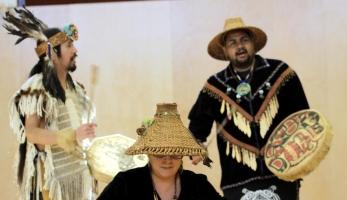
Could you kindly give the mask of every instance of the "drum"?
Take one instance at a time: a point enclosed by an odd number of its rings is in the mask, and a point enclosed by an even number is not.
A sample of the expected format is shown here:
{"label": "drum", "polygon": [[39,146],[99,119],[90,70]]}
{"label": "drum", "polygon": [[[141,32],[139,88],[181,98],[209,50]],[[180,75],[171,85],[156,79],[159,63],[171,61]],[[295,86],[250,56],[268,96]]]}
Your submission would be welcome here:
{"label": "drum", "polygon": [[329,150],[332,141],[333,133],[332,127],[325,117],[315,110],[308,109],[306,110],[302,110],[292,114],[282,121],[271,134],[267,143],[265,146],[264,156],[266,165],[270,171],[274,173],[280,179],[288,181],[294,181],[307,175],[314,170],[325,157]]}
{"label": "drum", "polygon": [[86,151],[87,155],[87,161],[91,171],[92,175],[96,180],[107,183],[111,182],[116,174],[119,172],[138,167],[142,167],[148,163],[148,157],[145,155],[138,155],[130,156],[123,153],[136,141],[121,134],[114,134],[112,135],[95,138],[92,142],[88,150]]}

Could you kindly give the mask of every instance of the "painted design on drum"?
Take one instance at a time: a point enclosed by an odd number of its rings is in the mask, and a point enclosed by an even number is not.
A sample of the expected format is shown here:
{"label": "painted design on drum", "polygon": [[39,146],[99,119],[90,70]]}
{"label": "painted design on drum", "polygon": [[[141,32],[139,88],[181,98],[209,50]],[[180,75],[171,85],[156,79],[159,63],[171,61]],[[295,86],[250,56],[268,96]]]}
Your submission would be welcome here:
{"label": "painted design on drum", "polygon": [[132,157],[124,154],[125,150],[129,148],[129,145],[120,143],[116,143],[112,145],[113,147],[113,149],[109,151],[106,151],[106,155],[111,157],[118,161],[118,166],[120,171],[124,171],[135,167],[135,164]]}
{"label": "painted design on drum", "polygon": [[[123,171],[131,169],[136,167],[137,165],[137,163],[135,163],[135,159],[141,160],[145,160],[145,156],[143,155],[131,156],[127,155],[124,153],[130,146],[129,144],[125,144],[120,142],[116,142],[111,144],[110,145],[111,149],[110,147],[105,153],[106,155],[114,159],[118,164],[119,171]],[[104,145],[107,146],[107,144]]]}
{"label": "painted design on drum", "polygon": [[281,172],[285,172],[292,167],[297,165],[303,161],[317,150],[319,143],[319,139],[323,136],[322,132],[324,131],[324,127],[322,125],[322,120],[319,115],[315,112],[311,111],[300,113],[292,116],[283,122],[281,126],[277,127],[274,131],[275,134],[272,134],[268,141],[267,147],[265,150],[265,155],[268,162],[268,166],[277,171]]}
{"label": "painted design on drum", "polygon": [[261,190],[251,191],[245,188],[241,191],[246,194],[240,198],[242,199],[239,200],[280,200],[280,199],[279,195],[274,192],[277,188],[276,186],[272,185],[269,189]]}
{"label": "painted design on drum", "polygon": [[[111,136],[105,136],[105,138],[101,137],[93,142],[91,148],[88,152],[88,157],[92,157],[92,163],[95,168],[102,169],[103,173],[116,175],[120,171],[128,170],[136,167],[143,166],[147,163],[147,157],[141,154],[141,155],[130,156],[123,153],[135,142],[131,139],[128,139],[117,134]],[[107,167],[111,165],[113,167]]]}

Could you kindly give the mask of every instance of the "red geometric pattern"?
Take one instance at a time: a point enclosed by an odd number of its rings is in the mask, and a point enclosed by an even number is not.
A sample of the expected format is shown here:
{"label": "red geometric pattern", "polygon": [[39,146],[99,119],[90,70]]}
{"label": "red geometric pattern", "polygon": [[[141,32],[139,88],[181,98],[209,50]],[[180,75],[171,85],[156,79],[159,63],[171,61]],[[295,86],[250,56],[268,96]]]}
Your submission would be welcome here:
{"label": "red geometric pattern", "polygon": [[319,114],[311,110],[305,110],[294,113],[281,122],[273,132],[268,141],[265,148],[265,161],[270,170],[277,173],[285,173],[298,166],[303,162],[308,161],[311,155],[315,153],[320,146],[320,140],[324,134],[321,134],[324,130],[321,117]]}

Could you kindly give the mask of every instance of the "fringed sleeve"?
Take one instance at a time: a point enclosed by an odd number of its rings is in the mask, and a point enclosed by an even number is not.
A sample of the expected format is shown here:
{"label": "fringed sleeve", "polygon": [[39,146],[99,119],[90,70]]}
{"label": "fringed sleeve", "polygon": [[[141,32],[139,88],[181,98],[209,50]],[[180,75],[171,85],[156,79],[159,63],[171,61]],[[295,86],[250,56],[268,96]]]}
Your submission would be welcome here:
{"label": "fringed sleeve", "polygon": [[[42,83],[42,74],[36,74],[27,80],[20,89],[14,94],[9,103],[8,108],[9,106],[10,125],[17,137],[17,142],[24,143],[26,138],[25,121],[24,122],[25,117],[36,114],[40,117],[45,117],[46,124],[49,124],[49,129],[56,130],[55,120],[57,116],[57,109],[56,104],[57,100],[49,95],[45,90]],[[30,200],[30,192],[33,192],[33,184],[32,180],[36,173],[34,160],[37,156],[38,152],[34,144],[28,142],[26,148],[26,158],[23,179],[22,195],[25,200]],[[45,155],[43,158],[45,161],[45,180],[50,179],[53,175],[51,155],[52,154],[48,153],[48,159],[45,160]],[[50,146],[46,144],[45,152],[50,152]]]}
{"label": "fringed sleeve", "polygon": [[24,122],[21,119],[21,117],[29,116],[35,114],[41,117],[45,115],[46,124],[52,124],[57,115],[56,99],[51,97],[45,90],[42,83],[42,74],[38,74],[33,76],[23,85],[21,89],[14,94],[10,101],[8,106],[9,108],[10,121],[10,125],[14,132],[17,136],[17,142],[24,143],[26,135]]}

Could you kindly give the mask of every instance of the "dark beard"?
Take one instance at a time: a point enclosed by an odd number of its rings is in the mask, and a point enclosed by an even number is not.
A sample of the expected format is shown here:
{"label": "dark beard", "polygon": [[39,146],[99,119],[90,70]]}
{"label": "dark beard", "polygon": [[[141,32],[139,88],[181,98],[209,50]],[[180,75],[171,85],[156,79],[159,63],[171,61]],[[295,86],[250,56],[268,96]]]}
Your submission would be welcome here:
{"label": "dark beard", "polygon": [[241,62],[237,59],[233,61],[231,61],[232,66],[237,68],[242,69],[247,68],[251,66],[254,60],[254,53],[253,55],[249,55],[247,51],[247,54],[248,56],[246,60]]}
{"label": "dark beard", "polygon": [[68,71],[70,72],[74,72],[76,70],[77,66],[75,65],[68,67]]}
{"label": "dark beard", "polygon": [[249,56],[248,56],[247,60],[241,62],[236,59],[236,61],[234,61],[233,66],[240,68],[246,68],[250,66],[253,62],[253,57]]}
{"label": "dark beard", "polygon": [[[77,66],[74,64],[73,66],[69,66],[68,69],[69,72],[74,72],[76,70]],[[79,55],[75,54],[74,53],[73,58],[72,56],[70,60],[73,61],[75,59],[77,59],[75,58]]]}

